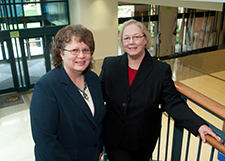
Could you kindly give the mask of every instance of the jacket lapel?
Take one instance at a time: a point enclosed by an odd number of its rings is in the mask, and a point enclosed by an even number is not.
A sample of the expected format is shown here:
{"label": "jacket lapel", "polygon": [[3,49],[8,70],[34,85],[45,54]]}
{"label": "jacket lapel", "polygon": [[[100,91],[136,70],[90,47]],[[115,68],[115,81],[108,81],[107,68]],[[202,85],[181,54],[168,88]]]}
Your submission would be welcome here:
{"label": "jacket lapel", "polygon": [[[87,72],[85,75],[85,76],[89,90],[92,98],[95,110],[94,117],[95,121],[97,122],[98,119],[100,115],[100,110],[102,110],[98,107],[101,107],[100,102],[101,104],[101,100],[99,100],[100,97],[98,93],[99,91],[99,90],[96,85],[95,82],[95,80],[92,80],[92,76],[91,78]],[[102,101],[103,103],[103,100]]]}
{"label": "jacket lapel", "polygon": [[67,94],[72,100],[76,105],[73,105],[79,108],[80,108],[81,112],[82,110],[85,116],[86,115],[87,118],[95,125],[96,125],[94,118],[92,115],[90,110],[87,104],[76,87],[72,81],[71,81],[69,77],[66,73],[64,69],[60,69],[59,71],[59,75],[60,77],[61,83],[66,85],[64,89]]}
{"label": "jacket lapel", "polygon": [[128,62],[127,53],[125,53],[125,54],[121,56],[121,61],[119,65],[120,66],[117,66],[119,72],[119,76],[122,80],[122,82],[126,92],[127,92],[128,95],[129,93],[129,83],[128,68]]}
{"label": "jacket lapel", "polygon": [[130,87],[130,94],[133,94],[145,80],[149,75],[153,68],[152,61],[153,58],[150,55],[147,50],[146,50],[144,59],[142,60],[141,64],[133,81]]}

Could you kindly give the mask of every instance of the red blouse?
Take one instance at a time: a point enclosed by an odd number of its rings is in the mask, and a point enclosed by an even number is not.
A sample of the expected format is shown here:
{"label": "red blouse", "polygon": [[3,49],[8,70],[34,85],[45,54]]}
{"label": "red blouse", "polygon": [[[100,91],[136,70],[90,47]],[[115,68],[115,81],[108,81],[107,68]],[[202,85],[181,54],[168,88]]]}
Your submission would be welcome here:
{"label": "red blouse", "polygon": [[129,67],[128,71],[129,69],[128,73],[129,77],[129,85],[130,87],[136,74],[138,70],[133,69]]}

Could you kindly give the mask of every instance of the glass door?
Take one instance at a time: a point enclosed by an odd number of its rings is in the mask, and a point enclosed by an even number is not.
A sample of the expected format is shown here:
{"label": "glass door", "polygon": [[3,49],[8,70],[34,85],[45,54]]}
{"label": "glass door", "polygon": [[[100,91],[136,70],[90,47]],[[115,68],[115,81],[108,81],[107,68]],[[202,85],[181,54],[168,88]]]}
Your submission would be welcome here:
{"label": "glass door", "polygon": [[51,65],[50,50],[51,44],[50,46],[51,41],[52,43],[53,35],[49,36],[33,37],[24,38],[20,38],[21,42],[20,41],[21,51],[22,53],[26,53],[24,55],[24,64],[26,65],[27,71],[25,70],[28,74],[27,76],[29,77],[25,78],[25,83],[27,79],[28,86],[29,84],[31,88],[46,72],[47,72],[52,69]]}
{"label": "glass door", "polygon": [[53,35],[51,36],[34,37],[20,38],[21,37],[10,38],[4,41],[1,41],[0,60],[0,93],[5,93],[7,89],[8,92],[15,91],[24,91],[29,89],[33,87],[36,82],[47,72],[52,68],[51,64],[50,51],[50,44],[52,41]]}
{"label": "glass door", "polygon": [[21,46],[23,46],[22,50],[25,54],[26,61],[25,59],[25,61],[27,65],[28,79],[30,85],[35,84],[40,77],[46,73],[46,68],[44,56],[43,43],[42,37],[35,37],[37,38],[32,38],[22,39]]}
{"label": "glass door", "polygon": [[0,30],[1,34],[0,39],[0,94],[15,91],[24,91],[29,89],[33,87],[36,82],[47,72],[52,69],[51,63],[50,50],[53,37],[57,32],[61,28],[69,24],[68,4],[68,0],[59,0],[55,1],[39,0],[30,1],[26,0],[0,0]]}
{"label": "glass door", "polygon": [[43,46],[43,42],[41,37],[39,38],[34,38],[24,39],[17,37],[15,38],[11,38],[5,41],[1,41],[0,64],[0,70],[1,68],[0,77],[0,89],[2,94],[6,90],[10,92],[11,91],[22,91],[27,90],[32,87],[32,86],[42,75],[46,73],[46,69],[44,57]]}
{"label": "glass door", "polygon": [[15,63],[14,63],[12,58],[11,60],[9,55],[13,56],[12,55],[12,50],[7,50],[13,48],[7,48],[12,45],[11,41],[7,40],[6,41],[2,41],[0,42],[1,46],[0,51],[0,72],[1,70],[0,75],[0,90],[3,91],[7,89],[10,91],[14,90],[15,89],[14,82],[15,84],[14,79],[15,81],[17,80],[18,82],[18,77],[12,74],[13,72],[11,71],[15,70]]}

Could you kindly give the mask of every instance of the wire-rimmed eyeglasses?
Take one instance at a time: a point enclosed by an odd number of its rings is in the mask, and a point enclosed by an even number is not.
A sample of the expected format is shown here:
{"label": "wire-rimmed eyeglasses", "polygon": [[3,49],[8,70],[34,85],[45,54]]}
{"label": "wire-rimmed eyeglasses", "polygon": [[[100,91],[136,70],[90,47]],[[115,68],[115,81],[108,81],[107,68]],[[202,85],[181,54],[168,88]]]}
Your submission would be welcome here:
{"label": "wire-rimmed eyeglasses", "polygon": [[84,50],[76,49],[69,50],[67,49],[63,49],[64,51],[68,51],[69,52],[73,55],[77,55],[82,51],[83,54],[90,54],[90,50],[88,49],[82,49]]}
{"label": "wire-rimmed eyeglasses", "polygon": [[123,38],[123,42],[128,43],[126,42],[130,42],[130,40],[132,40],[136,42],[137,41],[138,41],[143,37],[145,37],[144,33],[143,35],[135,35],[131,37],[127,37],[129,36]]}

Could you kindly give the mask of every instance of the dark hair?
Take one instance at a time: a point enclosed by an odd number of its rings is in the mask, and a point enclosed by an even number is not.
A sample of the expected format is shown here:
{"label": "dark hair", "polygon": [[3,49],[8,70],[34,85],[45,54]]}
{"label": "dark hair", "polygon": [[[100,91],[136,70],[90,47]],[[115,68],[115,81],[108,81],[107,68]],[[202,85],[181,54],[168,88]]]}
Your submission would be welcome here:
{"label": "dark hair", "polygon": [[91,61],[89,65],[86,70],[91,70],[93,66],[92,60],[92,56],[94,52],[95,48],[95,44],[92,32],[83,26],[79,24],[77,25],[69,25],[59,30],[55,36],[54,42],[52,42],[52,50],[51,48],[52,59],[54,67],[59,68],[62,66],[62,61],[63,61],[60,55],[60,50],[64,49],[66,44],[67,43],[71,41],[71,37],[74,36],[75,36],[77,41],[79,42],[83,42],[87,45],[89,46],[91,54]]}

